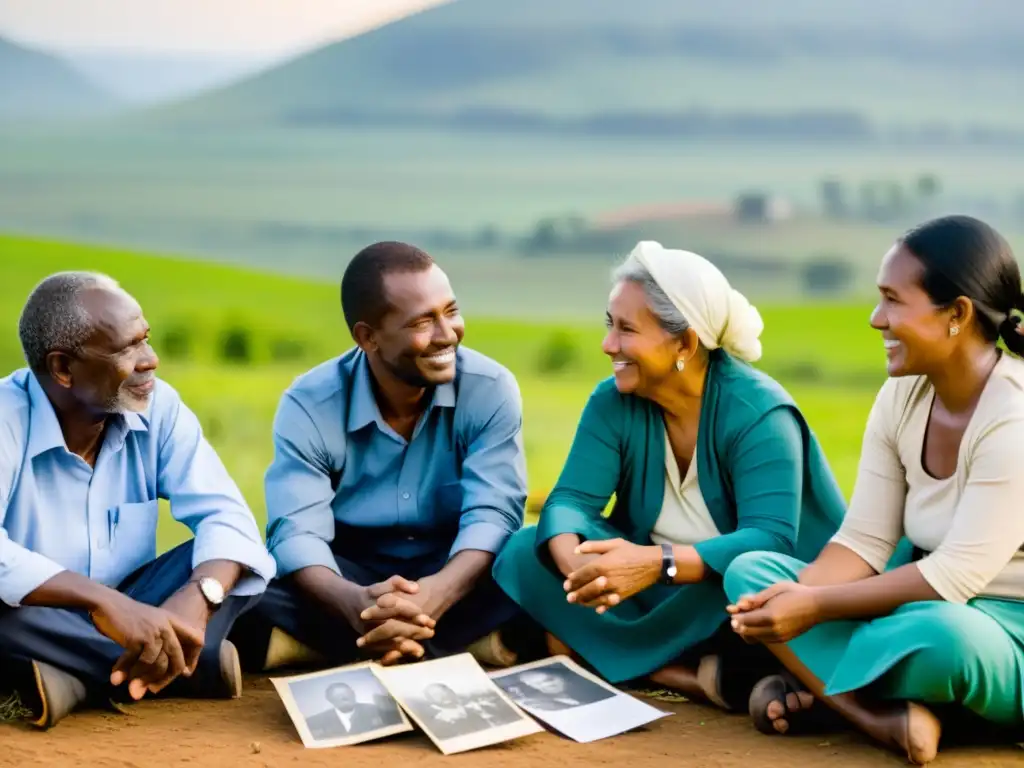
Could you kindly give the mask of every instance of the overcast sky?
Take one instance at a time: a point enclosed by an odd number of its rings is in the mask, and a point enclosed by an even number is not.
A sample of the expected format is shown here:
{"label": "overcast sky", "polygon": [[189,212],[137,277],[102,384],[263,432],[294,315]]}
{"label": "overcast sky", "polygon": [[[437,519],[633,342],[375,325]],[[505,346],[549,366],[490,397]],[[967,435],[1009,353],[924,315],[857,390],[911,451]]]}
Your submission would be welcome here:
{"label": "overcast sky", "polygon": [[0,34],[25,43],[59,49],[116,49],[153,52],[208,53],[251,56],[279,56],[342,37],[402,15],[446,0],[0,0]]}

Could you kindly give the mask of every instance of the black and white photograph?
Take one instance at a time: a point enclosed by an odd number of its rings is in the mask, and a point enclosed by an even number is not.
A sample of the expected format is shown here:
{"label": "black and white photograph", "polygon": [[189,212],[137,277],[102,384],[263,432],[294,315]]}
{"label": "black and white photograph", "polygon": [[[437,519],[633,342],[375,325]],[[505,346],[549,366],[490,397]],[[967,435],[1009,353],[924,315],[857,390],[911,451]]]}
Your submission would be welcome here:
{"label": "black and white photograph", "polygon": [[614,687],[587,671],[567,657],[558,656],[492,673],[490,677],[518,706],[555,730],[578,742],[588,742],[616,735],[645,725],[669,714]]}
{"label": "black and white photograph", "polygon": [[469,750],[540,732],[544,729],[518,708],[490,678],[470,654],[458,655],[405,666],[375,667],[373,671],[391,694],[444,754],[450,754]]}
{"label": "black and white photograph", "polygon": [[306,674],[272,680],[305,746],[319,748],[351,745],[413,730],[413,726],[397,703],[374,674],[369,662]]}

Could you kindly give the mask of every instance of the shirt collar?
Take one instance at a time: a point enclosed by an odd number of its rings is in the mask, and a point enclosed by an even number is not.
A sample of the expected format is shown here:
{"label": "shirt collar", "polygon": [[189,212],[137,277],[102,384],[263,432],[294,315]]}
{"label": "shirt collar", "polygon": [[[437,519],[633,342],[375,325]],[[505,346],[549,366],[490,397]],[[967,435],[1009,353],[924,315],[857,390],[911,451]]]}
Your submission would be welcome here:
{"label": "shirt collar", "polygon": [[[52,404],[42,388],[35,374],[30,372],[28,376],[28,391],[30,402],[29,435],[27,450],[28,457],[33,458],[55,448],[67,448],[63,433]],[[117,450],[122,446],[129,431],[148,431],[148,421],[142,413],[127,412],[111,417],[107,439],[113,449]]]}
{"label": "shirt collar", "polygon": [[[376,423],[383,431],[385,423],[374,394],[371,379],[371,374],[365,353],[360,352],[351,376],[352,388],[347,420],[347,431],[351,433],[359,430],[371,423]],[[455,383],[449,382],[435,387],[427,412],[436,407],[455,407],[456,403]]]}

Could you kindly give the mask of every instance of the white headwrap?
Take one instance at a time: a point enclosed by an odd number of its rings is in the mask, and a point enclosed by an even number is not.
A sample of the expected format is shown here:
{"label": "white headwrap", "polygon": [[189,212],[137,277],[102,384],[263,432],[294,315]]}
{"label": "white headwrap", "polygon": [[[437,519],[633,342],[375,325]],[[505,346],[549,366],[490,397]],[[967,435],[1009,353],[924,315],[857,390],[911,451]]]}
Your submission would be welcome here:
{"label": "white headwrap", "polygon": [[761,357],[762,347],[759,337],[765,327],[760,314],[741,293],[732,288],[722,272],[705,258],[688,251],[667,249],[655,241],[641,241],[630,255],[647,270],[694,330],[704,346],[709,350],[721,347],[734,356],[752,363]]}

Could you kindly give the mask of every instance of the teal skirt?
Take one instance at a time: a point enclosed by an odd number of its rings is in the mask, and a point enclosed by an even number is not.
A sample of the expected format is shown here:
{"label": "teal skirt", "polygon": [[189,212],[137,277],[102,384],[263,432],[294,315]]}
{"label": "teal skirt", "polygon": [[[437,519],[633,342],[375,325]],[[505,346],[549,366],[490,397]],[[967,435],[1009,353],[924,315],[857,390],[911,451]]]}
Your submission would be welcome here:
{"label": "teal skirt", "polygon": [[[545,629],[571,648],[599,674],[611,683],[620,683],[644,677],[677,660],[689,650],[710,639],[728,619],[726,595],[719,580],[680,586],[655,585],[601,614],[592,609],[567,602],[563,576],[538,557],[535,525],[516,532],[503,548],[494,565],[494,577],[501,588],[529,615]],[[602,520],[593,522],[593,529],[583,534],[586,539],[620,538],[623,534]]]}
{"label": "teal skirt", "polygon": [[[889,615],[868,621],[837,621],[818,625],[786,645],[823,682],[826,695],[834,695],[868,688],[882,698],[914,701],[934,705],[960,705],[997,725],[1020,726],[1024,721],[1024,602],[977,597],[965,605],[936,601],[913,602],[902,606]],[[748,553],[735,559],[725,574],[725,590],[732,602],[782,581],[795,581],[806,563],[791,557],[770,553]]]}

